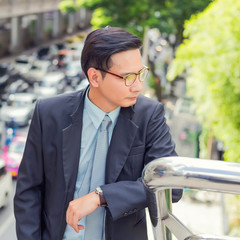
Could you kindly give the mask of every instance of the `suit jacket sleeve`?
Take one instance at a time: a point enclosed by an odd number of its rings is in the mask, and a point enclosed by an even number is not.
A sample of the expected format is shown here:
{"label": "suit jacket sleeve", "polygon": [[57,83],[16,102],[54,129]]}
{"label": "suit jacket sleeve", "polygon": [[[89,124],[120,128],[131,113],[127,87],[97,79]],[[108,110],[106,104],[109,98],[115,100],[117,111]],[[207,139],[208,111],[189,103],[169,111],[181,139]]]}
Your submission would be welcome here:
{"label": "suit jacket sleeve", "polygon": [[[107,184],[101,187],[103,191],[109,210],[113,219],[114,220],[133,213],[147,207],[148,203],[147,196],[147,190],[142,181],[140,177],[137,181],[120,181],[115,183]],[[146,136],[145,147],[145,151],[144,164],[146,165],[151,161],[161,157],[172,156],[176,156],[175,145],[172,140],[171,136],[169,132],[169,128],[165,121],[163,105],[158,103],[152,114],[152,115],[148,123]],[[177,201],[181,198],[182,194],[182,190],[173,190],[173,202]]]}
{"label": "suit jacket sleeve", "polygon": [[[43,193],[42,190],[44,182],[43,181],[43,173],[42,152],[40,138],[41,140],[41,124],[39,114],[39,103],[37,103],[29,131],[26,145],[19,171],[18,179],[14,201],[14,210],[16,221],[16,228],[18,239],[19,240],[41,239],[41,220],[42,198]],[[38,172],[38,174],[34,174],[34,172]]]}

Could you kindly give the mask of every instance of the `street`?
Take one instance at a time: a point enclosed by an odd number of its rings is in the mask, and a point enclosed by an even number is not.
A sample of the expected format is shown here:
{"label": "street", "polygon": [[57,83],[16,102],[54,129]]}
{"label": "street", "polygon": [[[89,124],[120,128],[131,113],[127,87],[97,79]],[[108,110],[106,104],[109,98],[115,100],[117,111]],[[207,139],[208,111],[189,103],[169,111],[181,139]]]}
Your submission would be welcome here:
{"label": "street", "polygon": [[13,210],[13,199],[16,187],[16,180],[14,180],[13,183],[13,191],[10,197],[10,200],[8,204],[5,208],[0,209],[0,239],[3,240],[16,240],[15,221]]}

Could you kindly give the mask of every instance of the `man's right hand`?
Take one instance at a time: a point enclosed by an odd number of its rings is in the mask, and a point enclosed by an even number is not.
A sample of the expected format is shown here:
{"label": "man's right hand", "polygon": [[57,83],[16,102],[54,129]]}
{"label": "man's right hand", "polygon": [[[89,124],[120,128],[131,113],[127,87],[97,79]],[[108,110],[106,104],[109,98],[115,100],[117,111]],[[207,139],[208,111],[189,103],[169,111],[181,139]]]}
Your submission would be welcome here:
{"label": "man's right hand", "polygon": [[88,215],[97,209],[100,205],[100,200],[99,195],[94,192],[92,192],[88,194],[74,200],[70,202],[67,210],[66,217],[66,221],[68,225],[70,225],[78,234],[79,230],[84,230],[84,226],[82,225],[78,225],[78,223],[83,217]]}

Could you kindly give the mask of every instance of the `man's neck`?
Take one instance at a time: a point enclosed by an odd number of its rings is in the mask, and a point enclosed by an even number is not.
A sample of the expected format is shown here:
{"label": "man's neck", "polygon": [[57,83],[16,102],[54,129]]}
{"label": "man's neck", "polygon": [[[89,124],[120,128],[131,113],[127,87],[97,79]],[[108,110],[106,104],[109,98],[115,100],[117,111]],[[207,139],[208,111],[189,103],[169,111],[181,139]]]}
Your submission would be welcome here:
{"label": "man's neck", "polygon": [[112,112],[114,110],[120,106],[115,105],[117,106],[115,106],[111,105],[104,100],[103,98],[96,89],[90,87],[88,94],[88,97],[91,102],[99,108],[106,113]]}

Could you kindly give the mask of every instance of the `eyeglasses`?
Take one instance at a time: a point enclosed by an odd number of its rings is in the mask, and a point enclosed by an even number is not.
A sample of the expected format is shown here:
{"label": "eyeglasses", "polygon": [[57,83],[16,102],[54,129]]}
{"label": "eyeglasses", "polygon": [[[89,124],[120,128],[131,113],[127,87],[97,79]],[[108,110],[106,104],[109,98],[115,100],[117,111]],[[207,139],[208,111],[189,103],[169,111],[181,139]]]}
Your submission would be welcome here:
{"label": "eyeglasses", "polygon": [[149,68],[145,66],[136,74],[137,73],[133,73],[127,74],[127,75],[123,77],[114,73],[110,72],[100,68],[96,68],[96,69],[101,71],[112,75],[120,78],[124,80],[126,86],[131,86],[136,80],[138,75],[139,77],[139,79],[142,83],[146,78],[148,74],[149,70]]}

